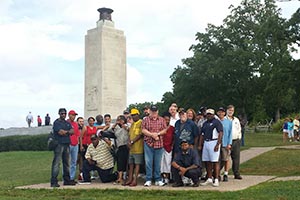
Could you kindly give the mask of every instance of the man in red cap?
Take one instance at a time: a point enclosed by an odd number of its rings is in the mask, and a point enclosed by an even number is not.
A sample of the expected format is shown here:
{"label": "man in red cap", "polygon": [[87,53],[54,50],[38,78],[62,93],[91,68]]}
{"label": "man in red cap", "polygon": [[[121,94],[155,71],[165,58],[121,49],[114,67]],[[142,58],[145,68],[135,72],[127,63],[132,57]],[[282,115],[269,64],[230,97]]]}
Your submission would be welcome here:
{"label": "man in red cap", "polygon": [[76,115],[78,115],[74,110],[70,110],[68,113],[68,115],[69,119],[67,121],[71,124],[73,129],[74,129],[74,134],[70,135],[70,180],[75,182],[76,168],[78,153],[78,144],[79,140],[80,132],[78,125],[79,124],[75,121]]}

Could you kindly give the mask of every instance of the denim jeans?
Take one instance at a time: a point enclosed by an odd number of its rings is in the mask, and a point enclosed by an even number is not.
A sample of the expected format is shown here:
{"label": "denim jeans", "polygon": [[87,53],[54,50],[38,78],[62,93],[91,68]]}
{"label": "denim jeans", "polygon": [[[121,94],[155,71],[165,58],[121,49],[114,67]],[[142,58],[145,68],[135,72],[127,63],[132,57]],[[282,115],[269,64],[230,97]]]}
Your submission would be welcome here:
{"label": "denim jeans", "polygon": [[70,151],[69,144],[58,144],[54,151],[54,157],[52,162],[51,175],[51,184],[54,184],[58,182],[57,178],[59,173],[60,163],[61,159],[62,160],[63,166],[63,178],[64,182],[66,182],[70,181],[69,165]]}
{"label": "denim jeans", "polygon": [[75,180],[76,170],[77,161],[78,155],[78,145],[74,146],[70,145],[70,178],[71,180]]}
{"label": "denim jeans", "polygon": [[[151,172],[154,172],[154,180],[157,181],[161,181],[161,169],[160,171],[161,165],[161,161],[163,152],[163,148],[155,148],[148,146],[145,142],[144,145],[144,150],[146,169],[146,181],[151,181],[152,179],[153,173]],[[154,166],[154,170],[153,168]]]}

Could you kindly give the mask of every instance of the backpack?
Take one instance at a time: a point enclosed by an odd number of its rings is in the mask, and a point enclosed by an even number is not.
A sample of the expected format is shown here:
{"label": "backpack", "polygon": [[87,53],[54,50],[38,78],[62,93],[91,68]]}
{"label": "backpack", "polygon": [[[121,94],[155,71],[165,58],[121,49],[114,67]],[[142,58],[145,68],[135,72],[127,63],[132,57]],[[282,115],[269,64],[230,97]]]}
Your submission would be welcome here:
{"label": "backpack", "polygon": [[51,151],[55,150],[56,146],[57,148],[58,142],[58,141],[55,137],[53,132],[51,131],[48,136],[47,145],[48,146],[48,150]]}

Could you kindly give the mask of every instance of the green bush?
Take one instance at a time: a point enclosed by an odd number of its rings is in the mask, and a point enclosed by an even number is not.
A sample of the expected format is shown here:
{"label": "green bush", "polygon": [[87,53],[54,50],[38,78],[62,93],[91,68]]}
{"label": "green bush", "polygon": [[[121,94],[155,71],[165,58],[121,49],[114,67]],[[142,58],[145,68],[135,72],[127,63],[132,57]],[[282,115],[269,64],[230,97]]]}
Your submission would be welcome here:
{"label": "green bush", "polygon": [[281,132],[282,131],[282,127],[284,122],[284,119],[281,119],[279,120],[275,123],[272,124],[272,130],[277,132]]}
{"label": "green bush", "polygon": [[47,148],[47,144],[48,134],[42,134],[38,135],[25,135],[19,136],[21,135],[10,136],[4,137],[0,137],[0,152],[11,151],[43,151],[48,150]]}

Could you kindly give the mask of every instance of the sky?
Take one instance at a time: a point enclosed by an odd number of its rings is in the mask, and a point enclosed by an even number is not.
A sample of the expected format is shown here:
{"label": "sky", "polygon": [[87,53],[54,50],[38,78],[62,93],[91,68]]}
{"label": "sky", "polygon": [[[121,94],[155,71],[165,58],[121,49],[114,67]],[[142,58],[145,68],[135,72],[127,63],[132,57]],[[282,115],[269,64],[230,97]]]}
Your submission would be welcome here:
{"label": "sky", "polygon": [[[181,60],[192,55],[188,48],[195,43],[195,33],[204,31],[208,24],[221,25],[223,20],[229,13],[228,7],[232,4],[237,6],[241,0],[211,0],[207,1],[197,0],[174,1],[170,0],[159,1],[155,0],[150,1],[130,0],[125,1],[111,0],[90,0],[86,1],[78,0],[0,0],[0,7],[0,86],[0,128],[17,127],[26,127],[26,116],[30,110],[34,117],[33,127],[37,125],[36,118],[39,114],[43,120],[46,113],[50,114],[52,122],[58,117],[57,112],[60,107],[64,107],[68,110],[73,109],[78,112],[79,116],[83,116],[84,108],[84,38],[88,30],[96,27],[96,23],[99,18],[98,8],[103,7],[113,8],[112,18],[116,29],[123,30],[126,37],[127,51],[127,105],[134,103],[153,102],[161,101],[162,95],[168,91],[172,91],[172,83],[169,78],[175,67],[182,64]],[[300,1],[276,2],[282,10],[283,17],[288,18],[300,7]]]}

